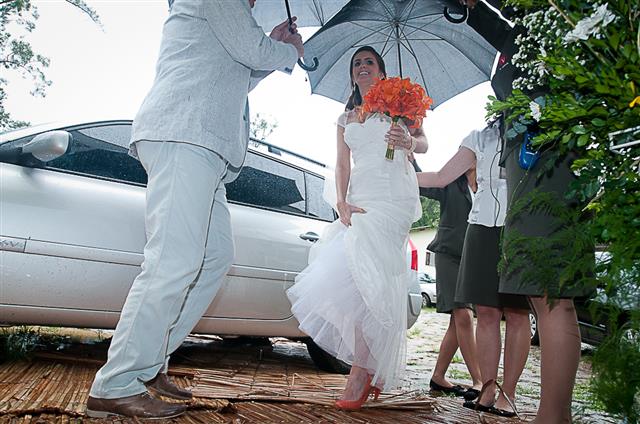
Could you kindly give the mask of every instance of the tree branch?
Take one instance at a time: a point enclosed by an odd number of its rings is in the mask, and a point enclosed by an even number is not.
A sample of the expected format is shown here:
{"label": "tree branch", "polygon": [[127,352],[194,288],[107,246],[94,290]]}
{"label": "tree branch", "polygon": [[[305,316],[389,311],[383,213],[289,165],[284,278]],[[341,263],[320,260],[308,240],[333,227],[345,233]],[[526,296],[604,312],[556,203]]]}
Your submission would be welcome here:
{"label": "tree branch", "polygon": [[79,9],[86,14],[97,24],[101,27],[103,27],[96,12],[87,5],[81,0],[64,0],[69,4]]}

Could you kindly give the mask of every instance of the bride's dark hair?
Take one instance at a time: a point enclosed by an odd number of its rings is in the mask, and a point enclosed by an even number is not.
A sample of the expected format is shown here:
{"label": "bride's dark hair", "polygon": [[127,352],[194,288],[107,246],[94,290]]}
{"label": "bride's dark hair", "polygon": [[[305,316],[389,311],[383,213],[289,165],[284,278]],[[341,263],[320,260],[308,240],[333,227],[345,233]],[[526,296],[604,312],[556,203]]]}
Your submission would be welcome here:
{"label": "bride's dark hair", "polygon": [[386,78],[386,70],[384,61],[380,54],[371,46],[363,46],[356,50],[352,57],[351,57],[349,70],[350,78],[351,82],[352,92],[346,104],[345,109],[346,111],[352,110],[357,106],[362,105],[363,100],[358,87],[353,78],[353,64],[355,56],[359,53],[363,51],[367,51],[373,54],[377,62],[379,68]]}

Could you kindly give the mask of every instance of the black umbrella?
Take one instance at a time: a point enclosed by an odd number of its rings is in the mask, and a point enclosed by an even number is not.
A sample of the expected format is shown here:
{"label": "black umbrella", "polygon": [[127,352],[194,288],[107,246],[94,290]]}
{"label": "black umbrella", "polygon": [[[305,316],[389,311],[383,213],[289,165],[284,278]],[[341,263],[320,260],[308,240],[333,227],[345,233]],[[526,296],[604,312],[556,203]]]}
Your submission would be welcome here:
{"label": "black umbrella", "polygon": [[[293,13],[298,17],[296,24],[300,27],[305,27],[322,26],[338,11],[346,4],[348,0],[292,0],[294,7]],[[258,0],[254,7],[252,13],[258,23],[265,29],[269,30],[284,20],[286,16],[285,10],[288,6],[283,5],[283,1],[288,4],[288,0]],[[168,0],[169,8],[173,4],[174,0]],[[232,0],[235,1],[247,1],[245,0]]]}
{"label": "black umbrella", "polygon": [[[308,26],[323,26],[346,2],[346,0],[295,0],[295,14],[297,18],[296,24],[301,27]],[[282,22],[282,0],[260,0],[254,7],[253,14],[257,21],[264,27],[270,27]],[[312,57],[313,65],[306,65],[302,60],[298,60],[298,65],[306,71],[312,71],[316,70],[318,66],[318,58]],[[287,17],[291,26],[292,20],[292,15],[289,0],[284,0]]]}
{"label": "black umbrella", "polygon": [[388,75],[408,77],[424,86],[436,106],[465,90],[489,79],[496,52],[494,48],[465,23],[455,24],[450,22],[451,15],[445,19],[445,8],[453,14],[463,16],[466,11],[456,0],[351,0],[312,37],[305,44],[305,58],[318,57],[320,64],[318,69],[309,75],[312,91],[341,102],[345,102],[351,91],[349,75],[349,60],[355,50],[364,45],[370,45],[380,52],[384,58]]}
{"label": "black umbrella", "polygon": [[[291,7],[293,14],[297,16],[297,25],[300,27],[322,26],[349,1],[347,0],[291,0]],[[252,13],[258,23],[265,29],[270,29],[282,22],[288,16],[284,13],[288,7],[289,0],[257,0]]]}
{"label": "black umbrella", "polygon": [[[300,27],[305,27],[322,26],[343,6],[347,3],[347,0],[295,0],[295,13],[297,17],[296,24]],[[252,13],[257,22],[265,29],[269,29],[284,21],[283,4],[283,0],[259,0],[255,5]],[[310,66],[304,64],[302,60],[298,60],[298,64],[304,69],[308,71],[315,70],[317,66],[317,59],[313,58],[314,65]],[[284,0],[286,15],[291,25],[292,15],[289,0]],[[169,7],[173,5],[174,0],[168,0]]]}

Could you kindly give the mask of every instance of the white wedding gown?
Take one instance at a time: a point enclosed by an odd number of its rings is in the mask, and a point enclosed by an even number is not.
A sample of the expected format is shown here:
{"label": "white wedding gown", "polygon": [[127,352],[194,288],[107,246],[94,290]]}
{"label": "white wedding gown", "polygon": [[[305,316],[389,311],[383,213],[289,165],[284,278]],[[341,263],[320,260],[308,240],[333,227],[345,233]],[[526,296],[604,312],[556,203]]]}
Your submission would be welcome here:
{"label": "white wedding gown", "polygon": [[[411,278],[406,249],[410,225],[421,216],[421,211],[416,174],[406,155],[404,150],[396,150],[393,162],[385,159],[386,144],[384,137],[390,126],[390,119],[377,114],[370,117],[362,124],[358,122],[345,123],[345,114],[339,118],[338,125],[345,127],[344,138],[351,151],[353,162],[348,190],[347,203],[367,210],[365,214],[352,214],[352,226],[347,227],[338,220],[329,225],[319,241],[311,249],[308,267],[300,273],[287,293],[292,305],[292,311],[300,324],[300,329],[307,334],[322,348],[344,362],[367,369],[373,377],[372,384],[387,390],[401,385],[406,363],[406,337],[408,284]],[[365,347],[356,352],[356,343]]]}

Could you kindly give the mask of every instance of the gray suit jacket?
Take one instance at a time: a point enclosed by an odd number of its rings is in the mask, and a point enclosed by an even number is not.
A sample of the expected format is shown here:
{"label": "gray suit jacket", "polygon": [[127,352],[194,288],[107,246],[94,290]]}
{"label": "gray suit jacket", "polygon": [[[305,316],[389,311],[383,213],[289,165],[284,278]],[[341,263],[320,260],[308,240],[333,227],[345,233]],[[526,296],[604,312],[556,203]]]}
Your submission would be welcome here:
{"label": "gray suit jacket", "polygon": [[297,59],[297,50],[291,45],[276,41],[266,36],[253,17],[247,0],[176,0],[164,25],[159,57],[156,68],[156,78],[133,123],[131,154],[136,155],[134,142],[142,140],[184,142],[204,147],[217,153],[227,161],[231,169],[239,170],[244,161],[248,140],[249,121],[247,98],[249,90],[270,71],[278,69],[291,71]]}
{"label": "gray suit jacket", "polygon": [[472,199],[468,187],[466,176],[464,174],[457,179],[443,188],[420,188],[420,195],[440,201],[440,218],[438,230],[434,239],[426,249],[438,253],[443,253],[457,257],[461,257],[467,226],[468,217],[472,204]]}

